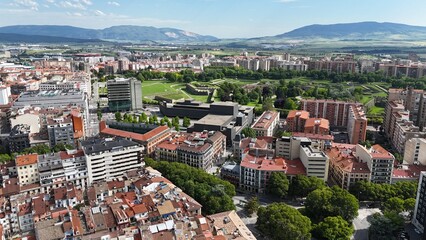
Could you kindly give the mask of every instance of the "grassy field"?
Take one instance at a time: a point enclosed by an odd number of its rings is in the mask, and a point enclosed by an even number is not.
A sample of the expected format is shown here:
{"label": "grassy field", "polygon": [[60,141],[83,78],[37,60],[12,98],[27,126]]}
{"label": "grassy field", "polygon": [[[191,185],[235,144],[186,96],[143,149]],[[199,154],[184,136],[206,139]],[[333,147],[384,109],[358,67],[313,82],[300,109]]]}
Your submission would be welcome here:
{"label": "grassy field", "polygon": [[185,83],[177,83],[169,82],[162,80],[156,80],[154,81],[144,81],[142,84],[142,93],[143,97],[151,100],[155,98],[155,96],[159,96],[176,100],[183,99],[194,99],[198,101],[207,102],[207,96],[203,96],[190,94],[185,91]]}

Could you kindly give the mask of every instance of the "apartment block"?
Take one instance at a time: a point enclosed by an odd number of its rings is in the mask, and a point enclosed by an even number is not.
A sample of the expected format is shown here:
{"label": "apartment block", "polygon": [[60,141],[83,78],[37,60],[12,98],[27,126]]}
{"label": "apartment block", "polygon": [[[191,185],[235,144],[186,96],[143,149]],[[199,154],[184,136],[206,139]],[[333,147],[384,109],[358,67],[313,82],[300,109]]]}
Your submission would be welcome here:
{"label": "apartment block", "polygon": [[288,114],[286,119],[287,129],[288,131],[293,132],[304,132],[304,129],[306,121],[309,119],[309,112],[300,110],[291,110]]}
{"label": "apartment block", "polygon": [[327,119],[319,118],[308,118],[310,119],[306,120],[303,133],[313,134],[328,135],[330,132],[329,122]]}
{"label": "apartment block", "polygon": [[[387,106],[386,104],[385,111],[385,116],[383,124],[384,131],[388,136],[392,136],[395,122],[396,121],[395,116],[393,116],[394,113],[398,113],[404,111],[405,109],[404,105],[402,100],[397,97],[392,95],[395,91],[391,91],[393,93],[389,92]],[[390,99],[399,99],[397,100],[388,100]],[[409,115],[407,113],[407,121]]]}
{"label": "apartment block", "polygon": [[30,147],[30,126],[25,124],[18,124],[13,127],[9,135],[8,139],[9,147],[9,151],[12,153],[17,153],[21,152],[25,149]]}
{"label": "apartment block", "polygon": [[412,138],[422,138],[426,137],[426,132],[421,132],[419,128],[412,123],[414,122],[403,120],[399,120],[401,121],[396,121],[395,126],[393,131],[393,135],[391,138],[391,142],[394,149],[399,153],[404,153],[404,151],[405,145],[408,140]]}
{"label": "apartment block", "polygon": [[38,158],[37,154],[30,154],[26,155],[20,155],[15,158],[16,168],[17,169],[19,185],[23,186],[33,184],[39,182],[39,174],[37,162],[37,158]]}
{"label": "apartment block", "polygon": [[47,128],[50,145],[52,147],[53,147],[58,144],[63,144],[73,146],[75,146],[74,137],[74,130],[72,118],[71,116],[63,116],[65,117],[49,118],[47,120]]}
{"label": "apartment block", "polygon": [[251,150],[256,149],[265,150],[270,149],[271,151],[274,147],[274,141],[275,141],[273,137],[258,137],[256,138],[250,138],[236,139],[234,140],[233,151],[233,156],[239,160],[240,161],[242,160],[245,154]]}
{"label": "apartment block", "polygon": [[381,146],[377,144],[368,149],[361,144],[356,145],[356,149],[355,153],[357,158],[362,162],[366,162],[371,172],[371,182],[376,183],[391,183],[392,173],[393,173],[395,157]]}
{"label": "apartment block", "polygon": [[124,172],[137,169],[143,166],[141,157],[144,150],[144,147],[135,142],[121,138],[106,138],[104,139],[99,139],[89,140],[82,142],[83,150],[87,161],[88,179],[88,184],[98,181],[115,178],[122,175]]}
{"label": "apartment block", "polygon": [[211,167],[214,163],[222,157],[226,149],[226,136],[219,132],[208,132],[207,131],[200,133],[193,133],[189,134],[181,133],[177,133],[166,140],[157,145],[155,153],[156,159],[161,160],[184,163],[190,166],[206,170]]}
{"label": "apartment block", "polygon": [[256,133],[256,136],[273,136],[280,118],[279,113],[274,111],[265,111],[259,118],[251,127]]}
{"label": "apartment block", "polygon": [[422,138],[412,138],[408,140],[407,140],[405,144],[404,155],[404,163],[411,164],[421,165],[426,166],[426,139]]}
{"label": "apartment block", "polygon": [[347,131],[349,138],[349,142],[354,144],[364,142],[366,138],[367,120],[366,116],[364,112],[360,106],[352,105],[349,107]]}
{"label": "apartment block", "polygon": [[365,141],[367,121],[367,119],[362,109],[362,105],[352,102],[348,102],[329,100],[309,100],[303,99],[301,102],[301,106],[302,110],[309,112],[311,117],[320,118],[324,118],[328,120],[331,127],[344,127],[347,129],[350,143],[357,143]]}
{"label": "apartment block", "polygon": [[350,186],[357,182],[362,180],[367,181],[371,181],[371,172],[369,168],[367,163],[357,158],[355,154],[356,149],[356,145],[348,144],[333,144],[333,147],[326,151],[329,158],[329,169],[328,180],[329,184],[336,185],[344,189],[348,190]]}
{"label": "apartment block", "polygon": [[270,177],[273,172],[281,172],[285,174],[291,178],[292,177],[298,175],[306,175],[306,170],[300,160],[287,160],[283,158],[277,157],[272,157],[271,155],[263,154],[259,154],[259,152],[254,152],[247,154],[241,162],[240,167],[240,186],[243,190],[252,192],[257,193],[265,193],[268,185]]}

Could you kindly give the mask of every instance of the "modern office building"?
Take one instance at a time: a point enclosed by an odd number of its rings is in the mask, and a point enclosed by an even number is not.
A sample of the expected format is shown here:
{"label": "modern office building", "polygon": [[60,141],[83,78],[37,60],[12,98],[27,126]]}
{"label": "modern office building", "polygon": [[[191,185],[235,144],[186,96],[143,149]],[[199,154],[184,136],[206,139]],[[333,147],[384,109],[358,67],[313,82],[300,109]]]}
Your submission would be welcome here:
{"label": "modern office building", "polygon": [[64,117],[52,118],[48,118],[47,121],[47,126],[48,136],[51,148],[58,144],[62,144],[69,145],[74,147],[75,146],[74,137],[74,129],[73,125],[72,116],[62,116]]}
{"label": "modern office building", "polygon": [[30,147],[30,126],[25,124],[18,124],[13,127],[9,135],[8,139],[9,147],[9,151],[12,153],[17,153],[21,152],[25,149]]}
{"label": "modern office building", "polygon": [[419,229],[423,236],[422,239],[425,239],[426,235],[425,227],[426,225],[426,173],[424,170],[422,173],[421,171],[418,187],[416,201],[414,212],[414,217],[413,215],[412,221],[413,225],[418,229]]}
{"label": "modern office building", "polygon": [[324,152],[320,150],[319,146],[316,146],[312,145],[310,146],[301,146],[300,149],[300,159],[306,169],[306,172],[307,176],[308,176],[316,177],[321,179],[326,182],[328,178],[329,158]]}
{"label": "modern office building", "polygon": [[108,106],[111,111],[131,111],[138,110],[142,109],[142,93],[141,82],[133,78],[131,79],[117,78],[112,80],[108,80],[107,84],[108,94]]}
{"label": "modern office building", "polygon": [[142,159],[142,155],[144,147],[135,142],[121,138],[106,138],[104,139],[99,139],[89,140],[82,142],[83,150],[86,158],[88,175],[88,184],[98,181],[112,179],[122,176],[124,172],[137,169],[143,166]]}

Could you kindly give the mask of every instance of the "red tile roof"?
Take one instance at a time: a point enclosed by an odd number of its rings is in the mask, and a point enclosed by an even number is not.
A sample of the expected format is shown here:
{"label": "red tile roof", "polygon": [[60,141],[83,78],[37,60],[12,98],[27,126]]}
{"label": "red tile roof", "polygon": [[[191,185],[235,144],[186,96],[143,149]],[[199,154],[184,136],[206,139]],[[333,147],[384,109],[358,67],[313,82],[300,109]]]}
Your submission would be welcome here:
{"label": "red tile roof", "polygon": [[15,158],[16,166],[24,166],[28,165],[35,164],[37,163],[38,155],[36,154],[30,154],[28,155],[22,155],[18,156]]}
{"label": "red tile roof", "polygon": [[269,159],[265,156],[261,156],[257,157],[248,153],[241,162],[241,166],[252,169],[264,171],[281,171],[286,173],[290,175],[302,174],[306,174],[306,168],[301,164],[300,160],[287,160],[283,158],[271,158]]}
{"label": "red tile roof", "polygon": [[[141,141],[146,142],[158,135],[165,132],[166,131],[170,129],[166,126],[159,126],[156,128],[144,134],[142,134],[131,132],[106,127],[105,124],[101,122],[100,125],[101,127],[101,134],[109,135],[113,136],[117,136],[125,138],[129,138],[137,141]],[[103,126],[104,124],[105,128],[102,129],[102,124]]]}

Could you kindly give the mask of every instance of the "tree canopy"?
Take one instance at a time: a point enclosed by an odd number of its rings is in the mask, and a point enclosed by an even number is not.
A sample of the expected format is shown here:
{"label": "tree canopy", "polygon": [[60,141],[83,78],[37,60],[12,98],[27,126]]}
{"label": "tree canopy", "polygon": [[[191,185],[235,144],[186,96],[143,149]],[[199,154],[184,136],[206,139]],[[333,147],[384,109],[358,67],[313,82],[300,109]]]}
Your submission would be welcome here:
{"label": "tree canopy", "polygon": [[383,202],[393,197],[397,197],[404,200],[410,198],[416,198],[418,182],[416,181],[405,181],[397,182],[393,184],[377,184],[365,181],[359,181],[350,187],[350,192],[360,199],[360,201],[381,201]]}
{"label": "tree canopy", "polygon": [[251,128],[247,127],[245,128],[240,132],[246,137],[255,138],[256,136],[256,132]]}
{"label": "tree canopy", "polygon": [[177,187],[181,188],[184,192],[193,197],[197,201],[203,205],[203,212],[207,214],[212,214],[225,211],[234,210],[235,208],[232,198],[236,194],[234,185],[206,172],[201,169],[194,168],[182,163],[161,161],[156,161],[149,158],[145,158],[145,163],[161,172],[163,176],[173,182]]}
{"label": "tree canopy", "polygon": [[305,197],[311,192],[315,190],[326,186],[323,180],[319,178],[315,177],[308,177],[304,175],[298,175],[294,177],[293,177],[291,182],[289,191],[290,195],[294,196],[295,197]]}
{"label": "tree canopy", "polygon": [[321,239],[327,240],[331,239],[348,240],[350,239],[352,235],[354,230],[352,226],[340,216],[335,216],[337,217],[326,217],[323,221],[316,225],[314,227],[312,231],[314,237],[318,239],[323,240]]}
{"label": "tree canopy", "polygon": [[321,221],[327,217],[332,216],[341,216],[345,221],[351,222],[358,214],[359,204],[356,198],[351,194],[347,191],[336,186],[330,188],[327,187],[318,189],[313,191],[307,196],[305,204],[306,212],[309,217],[315,221]]}
{"label": "tree canopy", "polygon": [[267,189],[269,193],[278,197],[283,198],[287,196],[289,188],[289,181],[287,177],[284,173],[280,172],[272,172],[269,179],[268,185],[268,189]]}
{"label": "tree canopy", "polygon": [[369,236],[370,239],[383,240],[391,240],[395,239],[398,232],[402,229],[404,225],[404,221],[400,215],[394,213],[390,213],[383,215],[379,213],[375,213],[372,217],[370,221]]}
{"label": "tree canopy", "polygon": [[297,210],[283,203],[274,203],[264,207],[260,207],[258,211],[258,218],[256,224],[257,228],[264,234],[270,238],[276,240],[292,240],[296,239],[301,240],[311,240],[311,222],[309,218],[303,215]]}

